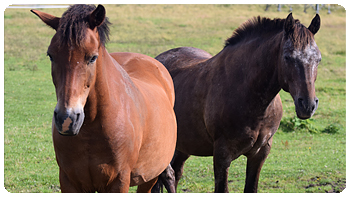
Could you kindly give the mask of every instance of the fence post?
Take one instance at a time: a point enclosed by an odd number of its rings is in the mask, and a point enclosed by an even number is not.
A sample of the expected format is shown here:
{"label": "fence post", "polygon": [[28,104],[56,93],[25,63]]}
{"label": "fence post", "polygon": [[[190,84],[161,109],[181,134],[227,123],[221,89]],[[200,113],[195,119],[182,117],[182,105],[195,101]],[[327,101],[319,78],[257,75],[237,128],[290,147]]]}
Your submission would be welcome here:
{"label": "fence post", "polygon": [[320,10],[319,5],[320,4],[316,4],[316,14],[320,13],[319,12],[319,8]]}

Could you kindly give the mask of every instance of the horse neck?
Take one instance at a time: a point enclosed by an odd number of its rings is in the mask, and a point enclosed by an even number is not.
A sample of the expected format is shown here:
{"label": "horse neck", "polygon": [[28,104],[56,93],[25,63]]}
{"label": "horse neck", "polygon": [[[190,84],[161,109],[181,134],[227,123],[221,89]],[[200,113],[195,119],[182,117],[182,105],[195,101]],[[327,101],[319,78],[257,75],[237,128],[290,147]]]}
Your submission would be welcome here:
{"label": "horse neck", "polygon": [[104,57],[97,61],[95,76],[95,82],[93,86],[91,86],[90,92],[84,109],[89,117],[90,118],[86,117],[86,119],[90,119],[92,122],[98,115],[105,114],[105,112],[113,109],[116,110],[119,102],[115,102],[116,99],[115,96],[121,97],[126,94],[126,90],[125,86],[132,86],[131,80],[124,69],[112,58],[104,47],[101,47],[99,53],[99,57]]}
{"label": "horse neck", "polygon": [[244,87],[243,91],[239,93],[245,101],[256,104],[257,105],[252,104],[251,107],[256,107],[261,106],[264,108],[268,106],[281,89],[278,80],[278,67],[281,55],[281,43],[283,34],[281,33],[268,38],[270,39],[260,38],[254,39],[249,42],[239,43],[232,46],[227,46],[217,55],[213,57],[211,61],[216,62],[217,72],[226,72],[226,78],[219,77],[228,83],[227,87],[232,87],[229,84],[236,84],[236,88]]}

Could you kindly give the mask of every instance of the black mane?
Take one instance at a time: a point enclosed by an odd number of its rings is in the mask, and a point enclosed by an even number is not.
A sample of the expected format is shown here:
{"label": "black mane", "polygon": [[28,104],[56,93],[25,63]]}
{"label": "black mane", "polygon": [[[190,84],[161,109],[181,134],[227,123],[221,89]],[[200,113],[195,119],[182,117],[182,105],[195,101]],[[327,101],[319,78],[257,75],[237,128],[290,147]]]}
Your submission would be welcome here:
{"label": "black mane", "polygon": [[[242,41],[247,38],[249,38],[253,36],[276,33],[282,32],[284,27],[285,19],[276,18],[274,19],[267,18],[258,16],[251,19],[250,19],[242,24],[234,31],[232,36],[225,41],[225,47],[236,44]],[[296,26],[295,31],[299,31],[293,36],[296,37],[304,37],[305,32],[306,28],[302,25],[298,19],[296,19],[295,22]],[[298,32],[300,31],[303,26],[304,31]],[[309,41],[307,38],[307,42]]]}
{"label": "black mane", "polygon": [[[57,32],[59,32],[60,38],[60,44],[66,44],[69,46],[77,45],[79,47],[83,47],[83,42],[85,38],[86,33],[86,29],[89,28],[89,16],[97,7],[93,5],[83,5],[79,4],[77,5],[70,6],[68,10],[62,15]],[[109,29],[108,25],[110,24],[107,17],[106,17],[103,23],[97,28],[100,40],[101,45],[105,46],[105,44],[109,39]]]}

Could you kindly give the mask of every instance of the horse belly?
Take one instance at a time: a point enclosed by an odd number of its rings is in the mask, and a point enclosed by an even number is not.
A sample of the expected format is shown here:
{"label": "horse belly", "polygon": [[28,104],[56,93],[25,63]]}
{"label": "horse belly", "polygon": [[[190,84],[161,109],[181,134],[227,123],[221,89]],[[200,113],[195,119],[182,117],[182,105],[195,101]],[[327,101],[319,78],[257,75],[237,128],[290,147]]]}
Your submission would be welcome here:
{"label": "horse belly", "polygon": [[[179,139],[176,145],[176,150],[180,150],[179,151],[190,155],[199,156],[213,156],[213,144],[212,142],[207,140],[207,139],[188,139],[180,138],[182,139],[177,138]],[[179,132],[178,135],[181,135]]]}
{"label": "horse belly", "polygon": [[137,162],[131,173],[131,186],[142,184],[143,182],[147,182],[158,176],[169,164],[173,156],[175,150],[176,128],[175,121],[167,123],[166,127],[154,129],[153,131],[153,135],[149,135],[146,140],[144,140],[139,153],[139,157]]}
{"label": "horse belly", "polygon": [[147,115],[148,119],[145,127],[143,127],[143,134],[141,148],[140,148],[138,160],[131,173],[131,186],[138,185],[151,180],[158,176],[169,164],[173,156],[175,150],[176,140],[176,120],[174,112],[170,102],[162,98],[159,94],[158,97],[153,96],[147,97],[153,100],[148,102],[156,102],[156,105],[147,105],[151,106]]}

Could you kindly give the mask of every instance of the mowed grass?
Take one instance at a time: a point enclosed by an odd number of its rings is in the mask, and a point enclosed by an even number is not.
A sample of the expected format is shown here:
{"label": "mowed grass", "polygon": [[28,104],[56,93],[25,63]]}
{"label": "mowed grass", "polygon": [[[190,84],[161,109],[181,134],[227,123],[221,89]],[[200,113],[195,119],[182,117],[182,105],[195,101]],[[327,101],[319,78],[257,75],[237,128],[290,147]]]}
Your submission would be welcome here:
{"label": "mowed grass", "polygon": [[[51,80],[49,59],[45,55],[51,38],[55,32],[43,23],[27,9],[6,9],[4,13],[4,116],[4,186],[8,192],[59,192],[58,169],[55,159],[51,136],[51,122],[53,110],[56,104],[55,90]],[[316,128],[317,132],[309,132],[297,125],[293,131],[285,131],[281,129],[275,134],[271,152],[262,169],[258,192],[340,192],[345,188],[346,176],[346,112],[345,105],[346,85],[345,9],[339,6],[334,6],[329,16],[326,10],[321,10],[321,30],[314,36],[324,58],[318,68],[318,78],[316,82],[316,93],[320,101],[318,109],[313,118],[305,124]],[[281,13],[273,6],[265,13],[265,5],[106,5],[107,15],[112,23],[110,41],[107,45],[108,52],[122,51],[142,53],[153,57],[169,49],[182,46],[190,46],[200,48],[214,55],[222,50],[224,42],[241,23],[254,16],[259,15],[272,18],[286,18],[289,8],[283,6]],[[192,157],[185,164],[183,177],[179,185],[178,192],[214,192],[214,179],[212,157]],[[229,192],[244,192],[246,158],[243,156],[232,162],[229,172]],[[291,96],[287,93],[280,91],[284,109],[283,123],[287,123],[295,117],[294,106]],[[303,5],[293,5],[293,15],[308,27],[315,12],[309,8],[307,13],[303,13]],[[60,17],[66,9],[41,9],[43,11]],[[336,127],[335,133],[322,132],[328,126]],[[135,186],[130,192],[135,191]]]}

